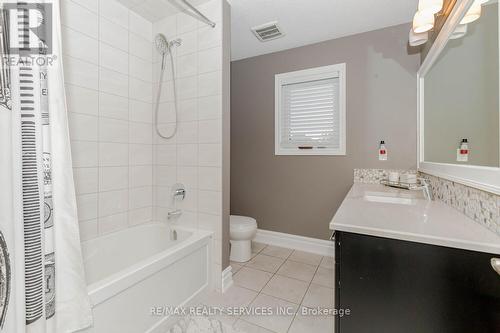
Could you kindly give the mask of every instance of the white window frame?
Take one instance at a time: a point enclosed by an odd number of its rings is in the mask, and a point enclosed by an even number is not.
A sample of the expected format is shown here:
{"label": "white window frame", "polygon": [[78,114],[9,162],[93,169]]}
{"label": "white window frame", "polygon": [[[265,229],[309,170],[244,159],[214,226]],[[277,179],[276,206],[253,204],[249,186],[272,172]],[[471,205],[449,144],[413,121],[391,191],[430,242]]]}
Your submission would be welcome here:
{"label": "white window frame", "polygon": [[[275,155],[326,155],[331,156],[346,155],[346,63],[338,64],[285,73],[275,75]],[[331,78],[339,78],[339,149],[312,149],[284,148],[280,146],[281,131],[282,127],[281,121],[282,105],[282,87],[284,85]]]}

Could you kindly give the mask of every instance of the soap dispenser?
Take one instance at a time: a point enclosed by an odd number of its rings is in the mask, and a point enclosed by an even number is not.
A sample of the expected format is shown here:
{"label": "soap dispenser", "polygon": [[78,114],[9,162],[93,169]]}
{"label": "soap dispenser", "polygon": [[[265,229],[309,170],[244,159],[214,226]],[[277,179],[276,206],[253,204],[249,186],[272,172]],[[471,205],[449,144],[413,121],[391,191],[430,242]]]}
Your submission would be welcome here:
{"label": "soap dispenser", "polygon": [[386,161],[388,158],[387,150],[385,145],[385,141],[383,139],[380,143],[378,153],[380,162],[381,161]]}

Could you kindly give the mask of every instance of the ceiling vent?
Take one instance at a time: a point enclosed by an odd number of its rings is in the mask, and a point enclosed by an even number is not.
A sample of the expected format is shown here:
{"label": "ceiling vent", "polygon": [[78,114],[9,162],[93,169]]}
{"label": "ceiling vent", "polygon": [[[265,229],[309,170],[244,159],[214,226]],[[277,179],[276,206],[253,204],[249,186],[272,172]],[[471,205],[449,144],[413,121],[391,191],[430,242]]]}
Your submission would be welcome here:
{"label": "ceiling vent", "polygon": [[251,28],[252,31],[258,39],[262,42],[264,42],[276,39],[284,36],[284,34],[280,28],[277,23],[277,21],[273,21],[275,22],[270,22],[262,25]]}

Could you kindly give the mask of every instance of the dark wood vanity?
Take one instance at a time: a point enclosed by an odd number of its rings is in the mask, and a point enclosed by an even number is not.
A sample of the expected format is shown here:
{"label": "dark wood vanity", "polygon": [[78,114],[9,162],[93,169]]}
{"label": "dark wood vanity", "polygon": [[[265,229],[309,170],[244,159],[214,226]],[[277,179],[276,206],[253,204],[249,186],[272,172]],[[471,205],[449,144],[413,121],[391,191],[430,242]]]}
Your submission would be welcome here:
{"label": "dark wood vanity", "polygon": [[335,235],[335,305],[337,309],[350,309],[350,315],[336,318],[335,333],[463,333],[500,333],[500,276],[492,268],[490,260],[498,255],[407,241],[337,231]]}

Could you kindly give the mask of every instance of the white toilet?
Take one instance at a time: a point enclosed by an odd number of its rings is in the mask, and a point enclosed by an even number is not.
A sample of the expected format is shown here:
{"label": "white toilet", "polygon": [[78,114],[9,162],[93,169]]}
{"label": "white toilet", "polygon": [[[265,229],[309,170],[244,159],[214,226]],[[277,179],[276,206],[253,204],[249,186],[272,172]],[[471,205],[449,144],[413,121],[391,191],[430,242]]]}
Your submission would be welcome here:
{"label": "white toilet", "polygon": [[256,235],[257,227],[257,223],[255,219],[250,217],[243,216],[231,215],[230,218],[230,241],[231,245],[230,256],[230,260],[236,262],[246,262],[251,259],[251,242]]}

